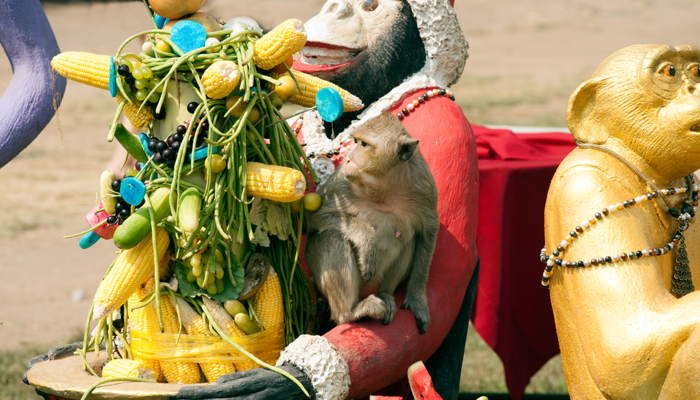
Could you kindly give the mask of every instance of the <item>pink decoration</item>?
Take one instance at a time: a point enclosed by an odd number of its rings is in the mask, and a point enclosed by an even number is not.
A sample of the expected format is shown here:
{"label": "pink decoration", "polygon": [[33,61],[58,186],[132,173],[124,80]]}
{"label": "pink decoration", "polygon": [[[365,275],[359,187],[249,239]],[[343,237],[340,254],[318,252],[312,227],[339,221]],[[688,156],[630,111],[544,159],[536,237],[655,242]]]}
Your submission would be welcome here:
{"label": "pink decoration", "polygon": [[[86,219],[90,226],[93,227],[106,220],[109,216],[109,214],[103,210],[98,212],[100,210],[104,208],[102,201],[86,215]],[[108,240],[112,240],[114,233],[118,226],[118,223],[110,226],[105,223],[93,231],[103,239]]]}

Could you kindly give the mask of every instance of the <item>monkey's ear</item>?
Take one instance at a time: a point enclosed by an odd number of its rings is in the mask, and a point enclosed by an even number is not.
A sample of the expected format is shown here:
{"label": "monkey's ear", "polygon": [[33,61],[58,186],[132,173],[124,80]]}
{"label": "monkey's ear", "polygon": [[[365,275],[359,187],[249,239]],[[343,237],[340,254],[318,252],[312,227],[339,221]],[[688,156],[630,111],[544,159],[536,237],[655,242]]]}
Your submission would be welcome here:
{"label": "monkey's ear", "polygon": [[607,77],[599,77],[587,81],[581,84],[574,92],[570,98],[567,111],[567,124],[575,139],[580,142],[596,144],[603,144],[608,138],[608,134],[604,126],[603,116],[598,113],[594,112],[596,103],[598,100],[599,89],[606,83]]}
{"label": "monkey's ear", "polygon": [[400,161],[404,162],[408,161],[413,155],[418,146],[419,140],[414,139],[410,138],[406,138],[402,143],[399,148],[398,154]]}

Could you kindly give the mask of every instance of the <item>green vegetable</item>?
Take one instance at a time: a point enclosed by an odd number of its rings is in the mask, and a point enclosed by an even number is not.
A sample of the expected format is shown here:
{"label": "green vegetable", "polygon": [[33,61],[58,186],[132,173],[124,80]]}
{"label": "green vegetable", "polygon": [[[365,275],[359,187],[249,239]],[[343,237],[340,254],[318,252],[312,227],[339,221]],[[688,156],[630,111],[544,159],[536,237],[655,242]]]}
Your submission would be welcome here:
{"label": "green vegetable", "polygon": [[[129,249],[134,247],[150,234],[151,230],[151,223],[149,213],[147,207],[143,206],[128,218],[116,229],[113,239],[116,246],[121,249]],[[159,188],[151,194],[150,198],[153,208],[155,219],[155,224],[159,223],[170,214],[169,199],[170,189],[166,188]]]}
{"label": "green vegetable", "polygon": [[115,132],[115,137],[119,142],[133,158],[142,163],[146,163],[149,158],[143,148],[139,139],[130,133],[122,124],[118,123]]}
{"label": "green vegetable", "polygon": [[201,210],[202,199],[197,189],[193,188],[189,188],[180,196],[178,210],[178,226],[184,231],[191,234],[192,232],[196,231],[199,225],[199,221]]}

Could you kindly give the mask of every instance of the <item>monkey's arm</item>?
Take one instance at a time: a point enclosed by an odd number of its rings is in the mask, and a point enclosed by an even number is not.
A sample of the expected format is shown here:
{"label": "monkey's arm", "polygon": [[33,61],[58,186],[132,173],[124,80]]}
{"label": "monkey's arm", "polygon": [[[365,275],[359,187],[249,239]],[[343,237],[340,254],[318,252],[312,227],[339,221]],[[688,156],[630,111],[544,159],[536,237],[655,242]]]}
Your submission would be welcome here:
{"label": "monkey's arm", "polygon": [[417,232],[415,236],[415,249],[413,263],[411,273],[408,284],[406,297],[400,309],[411,309],[415,317],[419,331],[422,334],[426,332],[430,323],[430,317],[426,295],[426,286],[428,278],[430,264],[433,256],[439,225],[439,218],[436,212],[432,212],[429,218],[424,218],[424,224],[421,231]]}

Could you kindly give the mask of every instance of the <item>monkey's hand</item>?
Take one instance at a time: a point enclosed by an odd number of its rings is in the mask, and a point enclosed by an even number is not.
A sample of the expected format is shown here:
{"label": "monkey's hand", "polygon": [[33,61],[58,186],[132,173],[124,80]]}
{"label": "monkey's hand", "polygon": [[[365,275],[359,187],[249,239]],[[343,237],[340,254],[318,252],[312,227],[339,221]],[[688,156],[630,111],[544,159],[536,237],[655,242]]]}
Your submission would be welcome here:
{"label": "monkey's hand", "polygon": [[323,336],[302,335],[284,349],[276,365],[300,381],[311,397],[307,397],[294,382],[279,373],[262,368],[225,375],[219,378],[216,383],[205,386],[187,386],[181,389],[175,398],[182,400],[224,400],[275,400],[280,399],[303,400],[308,398],[318,400],[341,400],[346,398],[349,391],[350,382],[349,375],[349,367],[336,348]]}
{"label": "monkey's hand", "polygon": [[410,308],[416,319],[418,329],[421,334],[424,334],[430,324],[430,316],[427,302],[427,298],[424,293],[411,294],[411,291],[408,291],[405,299],[400,309],[404,309]]}

